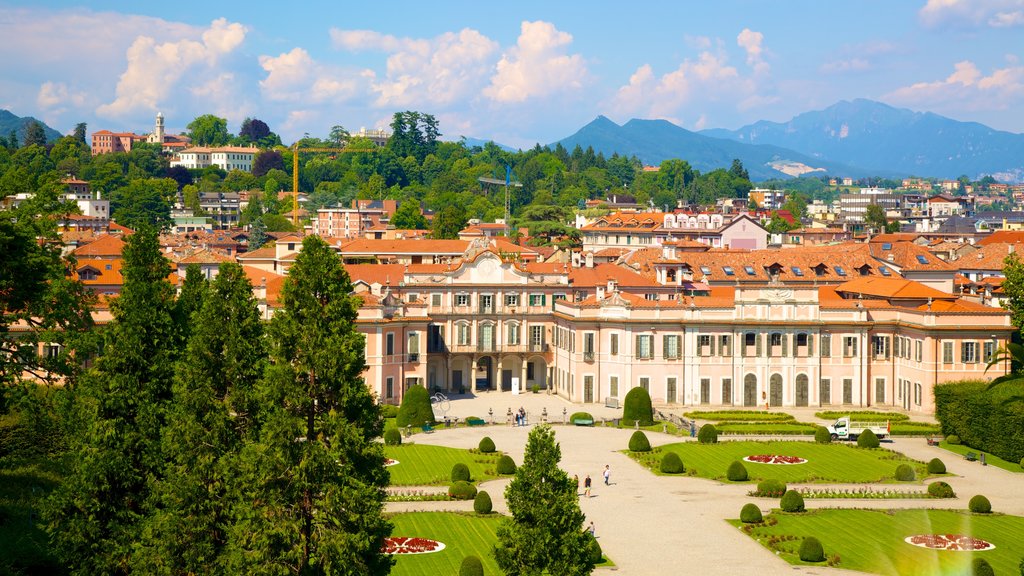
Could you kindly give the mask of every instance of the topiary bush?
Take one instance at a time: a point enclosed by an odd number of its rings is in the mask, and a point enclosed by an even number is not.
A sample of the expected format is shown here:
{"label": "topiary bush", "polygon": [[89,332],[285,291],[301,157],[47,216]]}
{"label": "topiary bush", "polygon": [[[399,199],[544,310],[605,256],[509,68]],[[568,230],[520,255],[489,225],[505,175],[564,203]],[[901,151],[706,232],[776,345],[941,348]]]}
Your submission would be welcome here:
{"label": "topiary bush", "polygon": [[497,473],[501,475],[510,475],[515,473],[516,469],[516,464],[510,456],[506,455],[502,455],[497,461],[496,468]]}
{"label": "topiary bush", "polygon": [[928,462],[927,467],[927,472],[930,474],[942,474],[946,473],[946,467],[944,463],[940,458],[934,458]]}
{"label": "topiary bush", "polygon": [[631,452],[647,452],[651,451],[651,444],[643,431],[637,430],[631,435],[629,442],[628,447]]}
{"label": "topiary bush", "polygon": [[784,495],[787,489],[786,483],[776,479],[766,479],[757,484],[756,496],[769,497],[780,497]]}
{"label": "topiary bush", "polygon": [[634,426],[638,421],[640,426],[648,426],[653,425],[653,410],[651,398],[647,390],[638,386],[629,390],[624,400],[622,422],[627,425]]}
{"label": "topiary bush", "polygon": [[783,512],[805,512],[805,507],[804,500],[801,494],[795,490],[787,490],[780,500],[780,507]]}
{"label": "topiary bush", "polygon": [[402,444],[402,439],[401,432],[397,429],[392,428],[384,431],[383,437],[385,445],[396,446]]}
{"label": "topiary bush", "polygon": [[827,428],[822,426],[818,426],[815,430],[815,442],[821,444],[826,444],[831,443],[831,435]]}
{"label": "topiary bush", "polygon": [[594,421],[593,417],[590,413],[586,412],[574,412],[569,419],[569,423],[573,423],[577,420],[587,420]]}
{"label": "topiary bush", "polygon": [[747,481],[748,477],[748,473],[744,465],[738,460],[731,463],[727,470],[727,480],[735,482],[740,482]]}
{"label": "topiary bush", "polygon": [[[1022,458],[1020,462],[1021,469],[1022,468],[1024,468],[1024,458]],[[1022,573],[1022,576],[1024,576],[1024,573]]]}
{"label": "topiary bush", "polygon": [[685,472],[685,467],[679,455],[674,452],[666,452],[662,458],[660,465],[660,472],[668,474],[677,474]]}
{"label": "topiary bush", "polygon": [[479,514],[488,514],[492,513],[493,509],[492,501],[487,491],[480,490],[477,494],[474,500],[474,511]]}
{"label": "topiary bush", "polygon": [[697,433],[698,442],[704,444],[718,443],[718,430],[711,424],[704,424]]}
{"label": "topiary bush", "polygon": [[914,469],[909,464],[901,464],[897,466],[895,473],[895,480],[904,482],[915,480],[916,476]]}
{"label": "topiary bush", "polygon": [[762,513],[757,505],[753,503],[747,503],[741,508],[740,519],[742,523],[759,523],[763,521]]}
{"label": "topiary bush", "polygon": [[588,549],[590,554],[590,559],[593,564],[599,564],[604,561],[603,552],[595,536],[589,539]]}
{"label": "topiary bush", "polygon": [[483,566],[481,561],[478,557],[470,555],[464,558],[460,567],[459,576],[483,576],[484,574]]}
{"label": "topiary bush", "polygon": [[857,437],[857,446],[863,448],[877,448],[880,446],[880,442],[876,434],[870,430],[866,430]]}
{"label": "topiary bush", "polygon": [[801,561],[808,562],[821,562],[825,560],[823,548],[819,540],[812,536],[804,538],[799,548],[799,556]]}
{"label": "topiary bush", "polygon": [[452,466],[450,477],[452,482],[463,481],[469,482],[471,478],[469,470],[467,465],[463,463],[457,463]]}
{"label": "topiary bush", "polygon": [[994,570],[988,562],[984,558],[976,557],[972,561],[972,565],[971,572],[973,576],[994,576],[995,574]]}
{"label": "topiary bush", "polygon": [[948,444],[955,445],[960,445],[961,441],[958,435],[950,435],[946,437],[946,441]]}
{"label": "topiary bush", "polygon": [[457,500],[467,500],[474,499],[477,493],[477,490],[475,486],[467,481],[458,480],[451,484],[448,492],[450,497]]}
{"label": "topiary bush", "polygon": [[396,418],[399,411],[399,407],[395,405],[388,404],[384,404],[380,406],[382,418]]}
{"label": "topiary bush", "polygon": [[407,426],[420,426],[434,423],[434,417],[428,391],[421,385],[417,384],[409,387],[404,396],[396,418],[396,423],[399,428]]}
{"label": "topiary bush", "polygon": [[952,488],[948,483],[941,481],[937,481],[929,484],[928,489],[928,494],[935,498],[955,498],[955,494]]}
{"label": "topiary bush", "polygon": [[481,439],[479,443],[478,448],[481,453],[494,453],[496,449],[495,445],[493,441],[490,437],[485,436]]}
{"label": "topiary bush", "polygon": [[983,495],[976,495],[970,499],[968,507],[970,511],[974,513],[985,514],[991,513],[992,509],[990,501]]}

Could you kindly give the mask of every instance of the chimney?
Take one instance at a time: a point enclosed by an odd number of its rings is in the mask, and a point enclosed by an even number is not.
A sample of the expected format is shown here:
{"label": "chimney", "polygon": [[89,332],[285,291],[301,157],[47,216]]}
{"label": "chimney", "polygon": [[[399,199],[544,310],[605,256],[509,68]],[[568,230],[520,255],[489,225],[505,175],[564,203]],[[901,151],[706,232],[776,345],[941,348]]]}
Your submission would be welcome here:
{"label": "chimney", "polygon": [[605,288],[598,284],[595,288],[596,299],[599,301],[603,300],[605,297]]}
{"label": "chimney", "polygon": [[594,268],[594,255],[592,251],[588,251],[585,256],[585,268]]}
{"label": "chimney", "polygon": [[1008,247],[1008,254],[1013,254],[1015,251],[1015,245],[1011,244],[1009,244]]}
{"label": "chimney", "polygon": [[613,278],[609,278],[607,282],[607,292],[611,294],[618,291],[617,286],[617,281]]}
{"label": "chimney", "polygon": [[894,254],[890,252],[887,256],[887,260],[890,262],[894,262]]}

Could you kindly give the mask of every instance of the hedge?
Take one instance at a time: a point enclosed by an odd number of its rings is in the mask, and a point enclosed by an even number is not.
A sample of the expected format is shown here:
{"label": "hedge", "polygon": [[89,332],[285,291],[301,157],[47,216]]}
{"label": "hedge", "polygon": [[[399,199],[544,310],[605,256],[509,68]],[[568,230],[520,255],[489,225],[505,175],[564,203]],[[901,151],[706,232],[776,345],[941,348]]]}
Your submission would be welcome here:
{"label": "hedge", "polygon": [[944,463],[940,458],[934,458],[928,462],[927,467],[927,472],[930,474],[942,474],[946,473],[946,467]]}
{"label": "hedge", "polygon": [[467,465],[463,463],[457,463],[452,466],[450,477],[452,482],[463,481],[467,482],[471,479],[470,472]]}
{"label": "hedge", "polygon": [[718,443],[718,431],[712,424],[707,424],[702,426],[698,432],[697,436],[699,443],[706,444]]}
{"label": "hedge", "polygon": [[668,474],[677,474],[685,472],[685,467],[679,455],[675,452],[665,452],[660,464],[660,472]]}
{"label": "hedge", "polygon": [[805,507],[804,500],[799,492],[795,490],[787,490],[780,500],[780,507],[783,512],[805,512]]}
{"label": "hedge", "polygon": [[477,494],[474,500],[474,511],[479,514],[490,514],[493,509],[492,501],[487,491],[480,490]]}
{"label": "hedge", "polygon": [[901,464],[897,466],[894,477],[897,481],[906,482],[916,480],[916,475],[914,470],[909,464]]}
{"label": "hedge", "polygon": [[956,498],[955,494],[951,486],[947,483],[943,481],[936,481],[929,484],[927,490],[929,495],[936,498]]}
{"label": "hedge", "polygon": [[851,420],[860,421],[864,421],[883,422],[887,421],[892,423],[908,421],[911,418],[905,414],[893,412],[867,411],[854,411],[850,412],[842,411],[822,411],[814,414],[820,419],[834,421],[842,417],[849,416]]}
{"label": "hedge", "polygon": [[628,447],[631,452],[647,452],[651,451],[651,446],[649,441],[643,431],[637,430],[632,435],[629,440]]}
{"label": "hedge", "polygon": [[400,445],[402,442],[401,432],[397,429],[393,428],[390,428],[385,431],[383,436],[385,444],[393,446],[396,445]]}
{"label": "hedge", "polygon": [[819,540],[812,536],[804,538],[799,548],[799,556],[801,561],[808,562],[821,562],[825,560],[823,548]]}
{"label": "hedge", "polygon": [[1010,462],[1016,462],[1024,458],[1024,402],[1011,402],[1012,397],[1024,396],[1024,383],[1017,381],[1006,382],[986,391],[987,383],[979,381],[961,381],[941,384],[935,387],[936,415],[948,442],[952,443],[951,435],[956,435],[963,444],[980,451],[990,453]]}
{"label": "hedge", "polygon": [[486,436],[481,439],[479,443],[478,448],[481,453],[494,453],[496,449],[495,445],[493,441],[490,437]]}
{"label": "hedge", "polygon": [[831,434],[828,429],[822,426],[818,426],[815,430],[815,442],[821,444],[827,444],[831,442]]}
{"label": "hedge", "polygon": [[740,519],[742,523],[759,523],[763,521],[762,513],[757,505],[753,503],[747,503],[741,508]]}
{"label": "hedge", "polygon": [[787,485],[783,482],[777,479],[767,479],[760,481],[757,485],[757,489],[754,495],[764,497],[780,497],[784,495],[787,490]]}
{"label": "hedge", "polygon": [[983,495],[977,495],[972,497],[968,505],[969,510],[974,513],[987,514],[991,513],[992,509],[990,501]]}
{"label": "hedge", "polygon": [[510,475],[515,473],[516,469],[516,464],[510,456],[506,455],[501,455],[497,461],[496,470],[499,475]]}
{"label": "hedge", "polygon": [[865,431],[857,436],[857,446],[861,448],[869,448],[867,449],[877,448],[880,446],[880,442],[876,434],[870,430],[863,430]]}
{"label": "hedge", "polygon": [[389,404],[380,404],[381,414],[383,418],[397,418],[399,407],[395,405]]}
{"label": "hedge", "polygon": [[428,391],[422,386],[417,384],[409,387],[404,396],[396,420],[396,425],[400,428],[407,426],[421,426],[425,424],[433,424],[435,420]]}
{"label": "hedge", "polygon": [[638,421],[640,426],[650,426],[654,424],[653,417],[653,410],[651,398],[647,390],[641,387],[633,387],[626,395],[623,406],[623,415],[622,422],[627,425],[635,425]]}
{"label": "hedge", "polygon": [[735,482],[743,482],[748,480],[748,473],[744,465],[738,459],[730,464],[727,470],[727,480]]}
{"label": "hedge", "polygon": [[474,499],[477,493],[477,490],[475,486],[469,482],[459,480],[461,481],[456,481],[449,487],[449,496],[457,500],[467,500]]}
{"label": "hedge", "polygon": [[478,557],[470,555],[465,557],[462,562],[459,573],[459,576],[483,576],[484,574],[483,566],[481,561]]}
{"label": "hedge", "polygon": [[744,410],[719,410],[715,411],[697,411],[683,413],[689,419],[719,422],[784,422],[796,420],[793,415],[783,412],[750,411]]}

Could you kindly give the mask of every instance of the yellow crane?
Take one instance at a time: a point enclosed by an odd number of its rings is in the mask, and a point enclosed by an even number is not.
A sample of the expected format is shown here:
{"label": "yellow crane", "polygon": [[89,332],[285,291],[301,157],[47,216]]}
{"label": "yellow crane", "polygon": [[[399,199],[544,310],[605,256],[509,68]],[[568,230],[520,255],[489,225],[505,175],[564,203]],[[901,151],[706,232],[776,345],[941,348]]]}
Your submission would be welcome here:
{"label": "yellow crane", "polygon": [[293,225],[298,227],[298,197],[299,193],[298,189],[299,179],[299,153],[304,152],[313,153],[317,152],[336,153],[355,153],[360,152],[369,153],[376,152],[380,149],[376,147],[365,149],[335,148],[325,147],[317,147],[299,148],[297,141],[292,147],[293,157]]}

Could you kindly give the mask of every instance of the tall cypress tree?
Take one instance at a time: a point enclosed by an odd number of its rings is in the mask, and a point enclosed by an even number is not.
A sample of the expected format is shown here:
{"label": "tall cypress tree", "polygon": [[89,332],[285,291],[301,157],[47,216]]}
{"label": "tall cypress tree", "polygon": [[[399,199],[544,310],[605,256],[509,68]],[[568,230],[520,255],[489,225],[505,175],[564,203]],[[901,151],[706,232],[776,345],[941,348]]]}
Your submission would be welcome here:
{"label": "tall cypress tree", "polygon": [[392,560],[380,552],[391,525],[381,516],[388,478],[381,444],[375,441],[383,431],[381,414],[361,376],[364,366],[364,340],[355,329],[358,301],[351,293],[351,282],[336,253],[318,236],[307,237],[282,290],[283,307],[270,323],[270,364],[259,390],[260,401],[267,411],[258,440],[243,449],[238,466],[246,502],[236,509],[236,519],[229,537],[229,569],[235,573],[352,575],[387,574]]}

